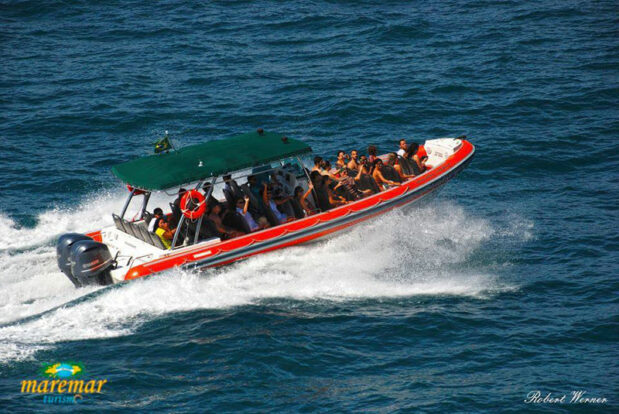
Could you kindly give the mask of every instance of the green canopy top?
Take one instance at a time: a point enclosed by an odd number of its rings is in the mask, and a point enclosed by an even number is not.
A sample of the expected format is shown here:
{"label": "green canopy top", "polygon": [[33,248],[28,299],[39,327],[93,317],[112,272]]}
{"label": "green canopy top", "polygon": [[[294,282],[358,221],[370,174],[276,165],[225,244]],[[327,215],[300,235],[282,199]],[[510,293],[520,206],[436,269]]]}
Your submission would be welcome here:
{"label": "green canopy top", "polygon": [[247,168],[262,165],[272,161],[311,152],[311,148],[303,142],[289,138],[285,139],[280,134],[264,132],[253,132],[226,139],[210,141],[205,143],[189,146],[167,153],[143,157],[114,166],[111,171],[123,181],[133,187],[145,190],[162,190],[214,176]]}

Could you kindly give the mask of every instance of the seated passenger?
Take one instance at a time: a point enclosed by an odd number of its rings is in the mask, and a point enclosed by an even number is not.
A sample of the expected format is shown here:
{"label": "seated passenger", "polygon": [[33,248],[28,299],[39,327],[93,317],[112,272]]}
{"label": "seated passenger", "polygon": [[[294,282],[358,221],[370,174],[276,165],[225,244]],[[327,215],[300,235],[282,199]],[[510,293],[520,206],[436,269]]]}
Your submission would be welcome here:
{"label": "seated passenger", "polygon": [[200,223],[200,227],[199,232],[198,241],[209,239],[216,237],[220,237],[219,233],[216,229],[214,224],[207,216],[203,216],[201,222],[198,220],[191,220],[185,221],[187,228],[187,234],[189,242],[192,243],[194,242],[198,223]]}
{"label": "seated passenger", "polygon": [[342,150],[341,150],[337,152],[336,167],[336,168],[340,169],[346,167],[348,162],[348,155]]}
{"label": "seated passenger", "polygon": [[378,185],[381,190],[382,191],[388,188],[388,185],[394,186],[398,186],[401,184],[397,182],[386,178],[385,178],[382,172],[384,166],[381,159],[377,158],[374,163],[374,168],[372,176]]}
{"label": "seated passenger", "polygon": [[260,198],[261,198],[262,187],[263,186],[259,184],[257,179],[255,175],[251,175],[247,177],[247,185],[250,191],[255,197]]}
{"label": "seated passenger", "polygon": [[368,148],[368,158],[370,163],[373,164],[374,164],[374,162],[377,158],[377,147],[373,145],[370,145]]}
{"label": "seated passenger", "polygon": [[341,173],[341,177],[339,182],[336,188],[339,187],[343,189],[344,196],[347,201],[355,201],[362,198],[365,194],[371,194],[371,191],[367,190],[362,191],[357,187],[355,178],[350,175],[350,170],[344,168]]}
{"label": "seated passenger", "polygon": [[393,181],[396,181],[403,182],[408,180],[409,179],[414,177],[414,175],[409,175],[404,173],[402,167],[397,161],[397,155],[394,153],[390,153],[388,159],[387,163],[395,172],[398,179]]}
{"label": "seated passenger", "polygon": [[169,224],[166,218],[159,218],[159,226],[156,230],[155,233],[160,239],[164,245],[166,249],[171,249],[171,244],[173,240],[176,229],[171,229]]}
{"label": "seated passenger", "polygon": [[283,204],[289,201],[290,197],[285,197],[277,199],[277,200],[273,198],[273,191],[264,182],[263,187],[263,191],[262,195],[263,199],[263,204],[267,210],[268,208],[267,214],[271,212],[274,217],[272,219],[276,222],[274,225],[282,224],[290,221],[294,220],[294,217],[290,217],[279,210],[278,206]]}
{"label": "seated passenger", "polygon": [[148,225],[148,231],[151,233],[155,233],[159,226],[159,219],[163,218],[163,213],[162,209],[157,207],[153,211],[153,216],[150,221]]}
{"label": "seated passenger", "polygon": [[246,196],[245,198],[241,198],[237,199],[236,206],[236,211],[245,222],[251,233],[252,232],[256,231],[269,227],[268,220],[264,216],[260,216],[257,221],[254,218],[249,210],[250,199]]}
{"label": "seated passenger", "polygon": [[351,153],[350,157],[350,161],[348,162],[347,167],[348,169],[353,170],[355,175],[359,168],[358,151],[356,150],[352,150]]}
{"label": "seated passenger", "polygon": [[263,214],[263,210],[261,206],[260,198],[260,191],[253,191],[258,188],[255,176],[252,175],[247,177],[247,182],[240,187],[244,197],[249,197],[250,201],[250,212],[255,216],[259,216]]}
{"label": "seated passenger", "polygon": [[176,225],[179,223],[182,214],[180,206],[181,200],[183,196],[187,191],[185,188],[180,188],[178,191],[178,195],[176,199],[174,201],[172,205],[172,217],[171,224]]}
{"label": "seated passenger", "polygon": [[380,192],[380,189],[372,176],[372,167],[368,160],[366,156],[360,156],[359,169],[356,177],[355,178],[358,188],[362,191],[369,191],[371,195]]}
{"label": "seated passenger", "polygon": [[[425,171],[425,160],[422,162],[416,153],[419,151],[419,144],[415,143],[411,143],[408,147],[406,152],[404,154],[403,158],[409,161],[409,165],[413,170],[413,175],[418,175]],[[423,152],[425,153],[425,148]]]}
{"label": "seated passenger", "polygon": [[212,185],[210,182],[205,182],[202,188],[204,195],[206,199],[206,204],[207,208],[211,208],[216,205],[221,203],[214,197],[213,197],[211,189]]}
{"label": "seated passenger", "polygon": [[324,176],[329,176],[332,180],[337,181],[338,177],[330,171],[332,170],[331,165],[329,161],[327,160],[322,160],[320,168],[321,168],[319,172]]}
{"label": "seated passenger", "polygon": [[321,164],[323,160],[322,157],[318,156],[314,157],[314,165],[311,171],[320,171],[321,169]]}
{"label": "seated passenger", "polygon": [[293,198],[296,202],[294,206],[297,207],[297,203],[299,208],[295,208],[295,217],[300,218],[314,214],[316,210],[308,198],[313,189],[312,183],[309,183],[308,190],[304,192],[302,186],[297,186],[294,191],[294,195]]}
{"label": "seated passenger", "polygon": [[386,179],[396,182],[400,183],[403,181],[391,162],[390,156],[392,155],[395,157],[395,153],[390,153],[386,162],[383,163],[381,173]]}
{"label": "seated passenger", "polygon": [[338,189],[340,185],[338,181],[332,180],[332,178],[326,175],[323,175],[322,178],[324,181],[324,188],[326,189],[329,200],[329,203],[333,206],[339,206],[347,203],[347,201],[344,197],[337,194],[335,189]]}
{"label": "seated passenger", "polygon": [[220,214],[222,211],[222,207],[219,203],[209,208],[207,205],[208,218],[214,225],[216,230],[219,234],[223,241],[224,240],[240,236],[242,236],[244,233],[235,229],[230,228],[224,225]]}
{"label": "seated passenger", "polygon": [[286,191],[285,187],[279,180],[277,175],[275,171],[271,173],[271,178],[269,184],[274,194],[279,195],[277,196],[284,195],[288,195]]}
{"label": "seated passenger", "polygon": [[323,175],[318,171],[312,171],[310,174],[311,184],[314,188],[314,192],[319,209],[324,212],[332,208],[332,206],[329,201],[329,195],[325,185]]}
{"label": "seated passenger", "polygon": [[223,176],[224,185],[223,192],[226,201],[229,206],[233,206],[236,200],[243,197],[243,194],[241,189],[238,185],[235,180],[232,179],[230,174]]}
{"label": "seated passenger", "polygon": [[428,156],[424,146],[420,144],[418,149],[416,155],[420,163],[420,165],[422,172],[431,167],[426,166],[426,162],[428,158]]}
{"label": "seated passenger", "polygon": [[395,153],[399,156],[403,156],[406,151],[408,147],[408,146],[405,139],[401,139],[399,142],[399,148],[397,152]]}

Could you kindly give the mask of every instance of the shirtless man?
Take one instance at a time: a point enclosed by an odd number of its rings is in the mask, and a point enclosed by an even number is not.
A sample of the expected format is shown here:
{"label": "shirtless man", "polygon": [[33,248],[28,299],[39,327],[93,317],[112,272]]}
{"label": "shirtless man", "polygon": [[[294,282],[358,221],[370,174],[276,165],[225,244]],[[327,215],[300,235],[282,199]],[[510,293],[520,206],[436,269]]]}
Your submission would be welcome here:
{"label": "shirtless man", "polygon": [[381,190],[381,191],[387,189],[387,185],[398,186],[401,184],[387,179],[382,175],[381,171],[383,168],[383,164],[381,158],[377,158],[374,162],[375,167],[372,176],[377,183]]}
{"label": "shirtless man", "polygon": [[347,167],[348,169],[358,171],[359,167],[358,158],[358,151],[356,150],[352,150],[351,153],[350,157],[350,161],[348,162]]}
{"label": "shirtless man", "polygon": [[316,171],[320,172],[321,170],[321,165],[323,160],[322,157],[317,156],[315,157],[314,158],[314,165],[311,171]]}

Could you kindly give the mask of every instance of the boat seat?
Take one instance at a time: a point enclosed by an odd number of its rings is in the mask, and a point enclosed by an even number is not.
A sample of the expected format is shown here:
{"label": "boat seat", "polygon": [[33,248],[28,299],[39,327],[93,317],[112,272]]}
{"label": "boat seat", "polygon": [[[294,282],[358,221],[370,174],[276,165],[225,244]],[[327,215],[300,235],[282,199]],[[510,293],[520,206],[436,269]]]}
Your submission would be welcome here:
{"label": "boat seat", "polygon": [[121,231],[126,232],[123,221],[118,215],[114,214],[112,214],[113,220],[116,228]]}
{"label": "boat seat", "polygon": [[149,244],[154,245],[149,233],[148,230],[147,226],[145,222],[142,222],[134,224],[134,227],[138,229],[140,233],[140,239]]}
{"label": "boat seat", "polygon": [[139,231],[134,225],[134,224],[128,221],[125,221],[124,223],[125,227],[127,230],[127,234],[129,234],[139,239],[141,239],[141,236]]}
{"label": "boat seat", "polygon": [[143,216],[144,222],[148,225],[153,216],[154,215],[147,211],[144,211]]}
{"label": "boat seat", "polygon": [[161,240],[156,234],[150,233],[149,234],[150,238],[152,242],[151,244],[158,248],[163,249],[161,250],[166,250],[166,248],[162,241]]}

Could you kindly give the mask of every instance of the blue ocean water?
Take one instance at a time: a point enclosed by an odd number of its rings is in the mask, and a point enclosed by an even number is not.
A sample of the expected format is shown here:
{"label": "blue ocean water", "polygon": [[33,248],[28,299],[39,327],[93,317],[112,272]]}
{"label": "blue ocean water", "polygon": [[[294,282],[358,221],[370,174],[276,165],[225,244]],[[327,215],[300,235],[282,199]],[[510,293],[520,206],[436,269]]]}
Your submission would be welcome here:
{"label": "blue ocean water", "polygon": [[[79,360],[87,377],[108,379],[103,394],[83,395],[79,409],[143,412],[509,412],[615,412],[619,409],[618,330],[619,74],[619,8],[616,2],[474,0],[413,2],[319,1],[109,2],[1,0],[0,15],[0,409],[15,413],[49,410],[41,395],[20,394],[21,379],[38,378],[42,364]],[[333,157],[338,149],[366,148],[369,143],[390,151],[401,137],[417,140],[466,134],[478,149],[474,162],[430,203],[406,213],[395,212],[329,240],[257,257],[231,266],[198,274],[177,271],[106,289],[75,289],[56,268],[54,239],[63,232],[92,230],[111,223],[111,213],[120,209],[127,192],[109,171],[112,165],[150,152],[152,141],[168,130],[178,146],[255,130],[259,126],[308,141],[318,154]],[[578,390],[609,400],[603,404],[524,403],[529,392],[560,396]]]}

